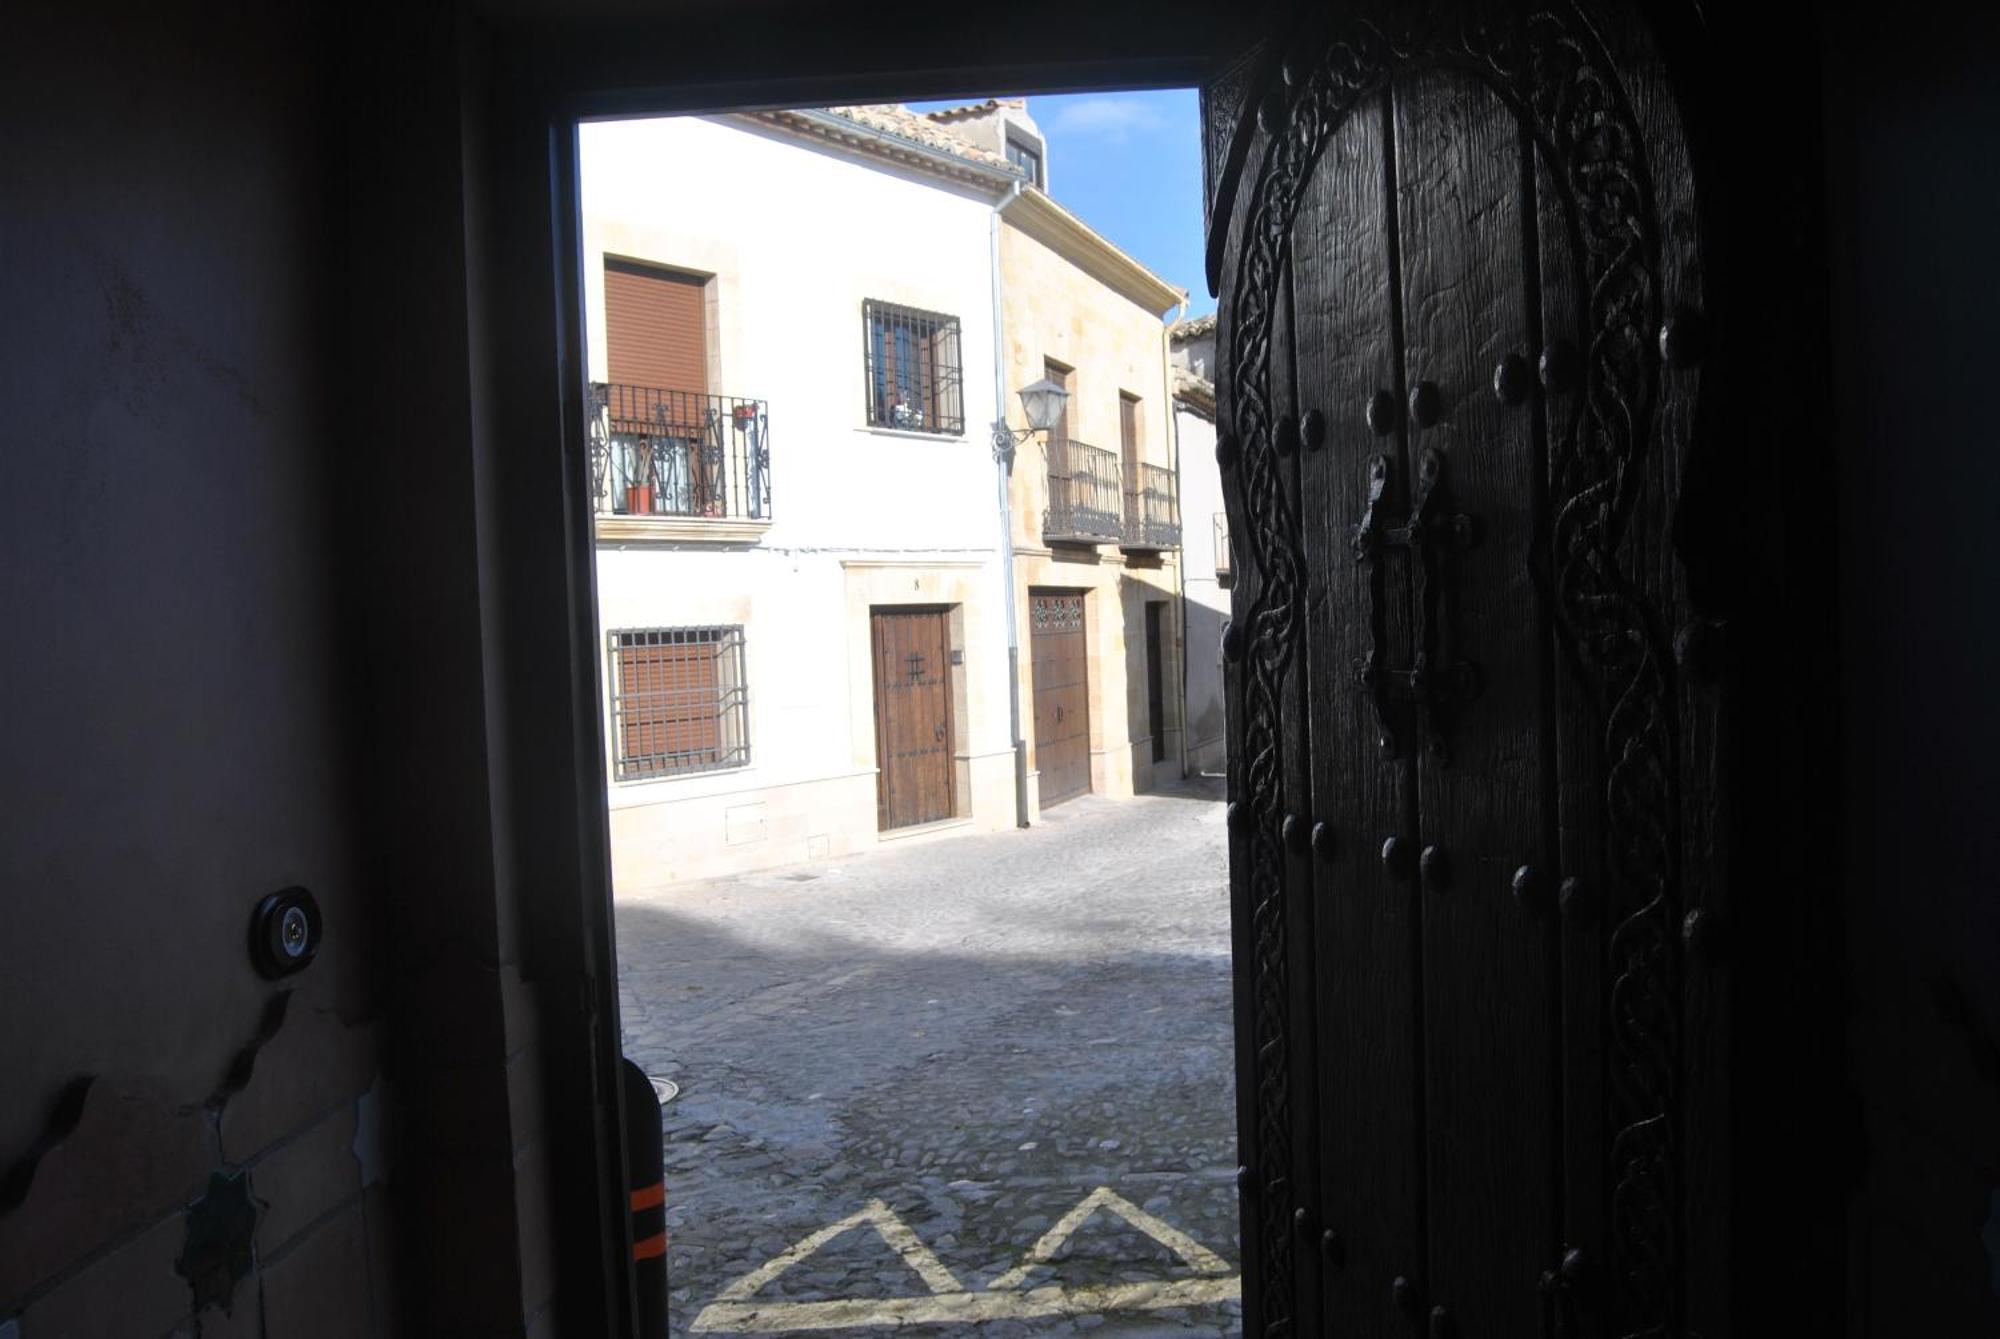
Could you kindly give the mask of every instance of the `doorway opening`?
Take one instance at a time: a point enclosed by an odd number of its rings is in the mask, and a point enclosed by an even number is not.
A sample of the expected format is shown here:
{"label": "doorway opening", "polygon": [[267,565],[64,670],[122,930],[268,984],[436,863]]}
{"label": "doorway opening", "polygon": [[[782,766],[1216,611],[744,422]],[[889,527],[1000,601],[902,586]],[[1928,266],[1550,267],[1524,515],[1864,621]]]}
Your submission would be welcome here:
{"label": "doorway opening", "polygon": [[[925,1323],[974,1334],[1105,1324],[1111,1332],[1240,1332],[1236,1127],[1218,634],[1226,613],[1210,532],[1222,497],[1214,454],[1213,319],[1199,309],[1201,217],[1195,94],[1006,97],[587,122],[578,132],[590,485],[623,1048],[662,1092],[672,1332],[777,1334]],[[1178,221],[1170,248],[1120,198]]]}

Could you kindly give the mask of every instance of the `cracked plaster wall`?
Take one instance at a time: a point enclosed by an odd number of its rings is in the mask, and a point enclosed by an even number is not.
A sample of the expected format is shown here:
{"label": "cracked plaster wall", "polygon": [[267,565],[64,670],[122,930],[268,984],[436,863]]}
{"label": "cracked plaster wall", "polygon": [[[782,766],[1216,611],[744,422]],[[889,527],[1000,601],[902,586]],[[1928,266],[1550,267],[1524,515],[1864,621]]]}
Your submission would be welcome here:
{"label": "cracked plaster wall", "polygon": [[[11,11],[0,98],[7,151],[0,191],[0,342],[7,436],[0,501],[0,679],[7,702],[7,747],[0,751],[0,1070],[0,1332],[23,1339],[102,1335],[386,1334],[392,1304],[391,1089],[384,1084],[377,926],[368,890],[342,581],[345,553],[329,327],[331,209],[324,24],[308,10],[278,7],[198,24],[172,6],[30,5]],[[325,912],[326,944],[305,974],[274,984],[254,973],[245,942],[256,899],[292,883],[312,888]],[[217,1215],[221,1264],[202,1282],[196,1225],[221,1184],[251,1207]]]}

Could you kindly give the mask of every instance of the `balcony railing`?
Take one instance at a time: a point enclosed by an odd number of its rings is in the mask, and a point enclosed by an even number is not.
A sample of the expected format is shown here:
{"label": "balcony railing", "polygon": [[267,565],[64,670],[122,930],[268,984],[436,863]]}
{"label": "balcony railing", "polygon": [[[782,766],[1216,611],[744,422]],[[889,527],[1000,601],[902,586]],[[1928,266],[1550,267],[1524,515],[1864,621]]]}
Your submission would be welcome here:
{"label": "balcony railing", "polygon": [[1233,585],[1233,552],[1231,546],[1228,516],[1226,511],[1216,511],[1213,515],[1214,561],[1217,583],[1221,588],[1228,589]]}
{"label": "balcony railing", "polygon": [[1116,543],[1123,537],[1121,461],[1115,453],[1074,440],[1050,440],[1047,449],[1048,502],[1043,518],[1042,535],[1045,542],[1090,543]]}
{"label": "balcony railing", "polygon": [[594,509],[599,515],[752,521],[772,519],[767,405],[764,401],[663,390],[612,383],[593,383],[590,392],[590,443]]}
{"label": "balcony railing", "polygon": [[1177,548],[1182,540],[1176,475],[1170,468],[1140,462],[1125,498],[1125,527],[1121,547],[1137,551],[1159,551]]}

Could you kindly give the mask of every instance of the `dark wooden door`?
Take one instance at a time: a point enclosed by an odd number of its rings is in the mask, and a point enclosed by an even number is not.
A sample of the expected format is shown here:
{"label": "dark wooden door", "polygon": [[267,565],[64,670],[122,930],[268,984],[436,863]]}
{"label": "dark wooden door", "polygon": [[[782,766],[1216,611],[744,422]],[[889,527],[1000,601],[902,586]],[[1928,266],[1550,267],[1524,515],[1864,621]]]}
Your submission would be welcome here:
{"label": "dark wooden door", "polygon": [[1672,641],[1689,616],[1669,537],[1692,427],[1702,290],[1692,190],[1673,98],[1635,10],[1444,3],[1287,34],[1235,64],[1205,90],[1212,270],[1219,293],[1219,457],[1240,564],[1226,642],[1247,1330],[1252,1334],[1455,1335],[1683,1334],[1696,1320],[1689,1270],[1722,1266],[1687,1226],[1707,1184],[1684,1156],[1691,1127],[1715,1121],[1716,1096],[1689,1057],[1693,1032],[1716,1027],[1715,1001],[1685,988],[1680,934],[1701,893],[1681,869],[1710,822],[1713,755],[1689,748],[1712,727],[1712,704],[1677,688]]}
{"label": "dark wooden door", "polygon": [[954,740],[951,696],[949,609],[878,608],[871,613],[878,769],[878,826],[884,831],[948,818],[954,815]]}
{"label": "dark wooden door", "polygon": [[1045,809],[1091,790],[1087,664],[1083,592],[1037,590],[1030,593],[1033,725],[1041,807]]}

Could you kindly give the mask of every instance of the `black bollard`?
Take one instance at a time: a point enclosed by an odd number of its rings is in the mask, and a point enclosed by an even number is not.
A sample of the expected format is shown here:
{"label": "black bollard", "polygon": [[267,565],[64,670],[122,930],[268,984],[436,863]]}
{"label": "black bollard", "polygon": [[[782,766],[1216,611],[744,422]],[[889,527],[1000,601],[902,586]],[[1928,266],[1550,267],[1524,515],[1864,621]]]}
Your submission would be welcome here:
{"label": "black bollard", "polygon": [[666,1339],[668,1332],[668,1284],[663,1157],[663,1116],[657,1095],[646,1073],[628,1058],[622,1060],[629,1167],[631,1228],[637,1308],[637,1332],[641,1339]]}

